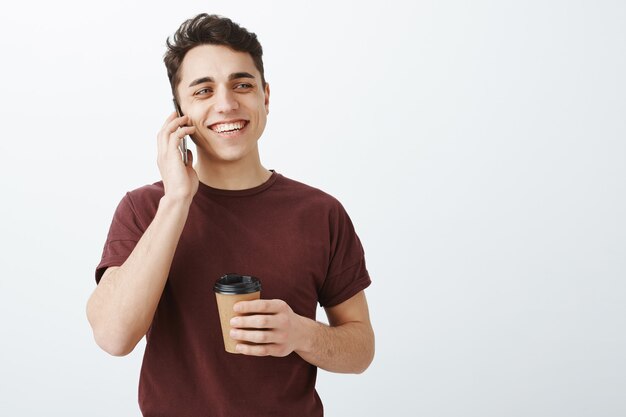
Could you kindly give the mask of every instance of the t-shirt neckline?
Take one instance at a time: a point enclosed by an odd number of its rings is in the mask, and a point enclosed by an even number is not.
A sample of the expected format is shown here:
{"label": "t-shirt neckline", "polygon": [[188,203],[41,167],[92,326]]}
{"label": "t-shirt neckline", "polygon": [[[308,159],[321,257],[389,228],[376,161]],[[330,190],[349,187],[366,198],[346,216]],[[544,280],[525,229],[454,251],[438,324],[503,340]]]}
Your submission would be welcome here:
{"label": "t-shirt neckline", "polygon": [[274,170],[270,170],[272,175],[263,183],[255,187],[247,189],[237,190],[231,190],[214,188],[204,183],[200,182],[198,192],[204,194],[217,195],[235,197],[239,197],[248,196],[260,193],[268,189],[275,183],[277,179],[280,174],[276,173]]}

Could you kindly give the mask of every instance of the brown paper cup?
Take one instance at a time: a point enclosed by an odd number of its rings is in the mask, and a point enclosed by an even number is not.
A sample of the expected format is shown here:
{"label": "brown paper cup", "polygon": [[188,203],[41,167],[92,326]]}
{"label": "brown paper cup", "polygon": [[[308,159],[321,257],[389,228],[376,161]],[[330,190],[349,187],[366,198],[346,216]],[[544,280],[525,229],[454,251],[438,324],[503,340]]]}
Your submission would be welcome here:
{"label": "brown paper cup", "polygon": [[237,316],[233,309],[234,304],[240,301],[247,301],[259,299],[261,287],[260,282],[257,278],[249,276],[245,276],[237,274],[227,274],[216,281],[214,288],[217,303],[225,349],[227,352],[236,353],[235,347],[238,342],[230,337],[230,332],[231,328],[230,321],[233,317]]}

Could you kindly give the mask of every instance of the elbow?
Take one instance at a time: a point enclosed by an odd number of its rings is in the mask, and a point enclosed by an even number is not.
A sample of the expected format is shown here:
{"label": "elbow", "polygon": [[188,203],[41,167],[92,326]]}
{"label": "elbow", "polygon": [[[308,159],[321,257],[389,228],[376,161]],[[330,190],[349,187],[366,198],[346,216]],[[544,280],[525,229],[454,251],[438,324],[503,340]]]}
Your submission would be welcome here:
{"label": "elbow", "polygon": [[99,347],[110,355],[119,357],[128,355],[132,352],[142,336],[137,337],[126,329],[119,326],[120,325],[114,326],[110,323],[98,323],[96,326],[93,322],[91,322],[94,340]]}
{"label": "elbow", "polygon": [[353,373],[357,374],[361,374],[365,372],[369,367],[373,360],[373,356],[368,362],[366,362],[359,368]]}
{"label": "elbow", "polygon": [[102,350],[113,356],[126,356],[132,352],[142,336],[138,337],[134,337],[129,331],[123,329],[119,324],[115,325],[112,320],[107,320],[104,316],[95,309],[93,304],[90,299],[87,306],[87,318],[92,330],[93,336],[96,343]]}
{"label": "elbow", "polygon": [[125,356],[131,353],[136,345],[136,343],[132,343],[128,341],[123,340],[110,337],[105,337],[94,334],[94,337],[97,345],[103,350],[112,356],[120,357]]}
{"label": "elbow", "polygon": [[139,341],[139,339],[134,338],[124,332],[114,330],[116,329],[107,328],[104,323],[96,323],[90,318],[89,322],[92,328],[93,336],[96,343],[102,350],[113,356],[125,356],[131,353]]}
{"label": "elbow", "polygon": [[136,340],[124,332],[115,329],[107,328],[101,325],[96,327],[92,322],[92,326],[93,336],[96,343],[102,350],[113,356],[121,357],[130,354],[134,349],[139,340]]}
{"label": "elbow", "polygon": [[369,351],[365,359],[360,365],[360,366],[355,369],[354,373],[357,374],[361,374],[365,372],[369,367],[373,361],[374,355],[374,350],[372,349],[370,353]]}
{"label": "elbow", "polygon": [[369,367],[373,361],[375,354],[375,338],[372,330],[369,335],[368,340],[364,345],[362,360],[354,370],[353,373],[356,374],[361,374],[365,372]]}

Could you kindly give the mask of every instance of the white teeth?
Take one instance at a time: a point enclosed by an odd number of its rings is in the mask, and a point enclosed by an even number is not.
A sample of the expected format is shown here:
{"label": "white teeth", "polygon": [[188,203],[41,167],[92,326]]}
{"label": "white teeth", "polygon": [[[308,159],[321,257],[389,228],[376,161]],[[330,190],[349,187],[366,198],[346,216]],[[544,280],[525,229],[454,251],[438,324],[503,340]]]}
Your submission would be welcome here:
{"label": "white teeth", "polygon": [[223,133],[223,132],[239,130],[243,128],[246,122],[242,121],[237,121],[239,122],[229,123],[224,123],[215,125],[211,127],[211,129],[219,133]]}

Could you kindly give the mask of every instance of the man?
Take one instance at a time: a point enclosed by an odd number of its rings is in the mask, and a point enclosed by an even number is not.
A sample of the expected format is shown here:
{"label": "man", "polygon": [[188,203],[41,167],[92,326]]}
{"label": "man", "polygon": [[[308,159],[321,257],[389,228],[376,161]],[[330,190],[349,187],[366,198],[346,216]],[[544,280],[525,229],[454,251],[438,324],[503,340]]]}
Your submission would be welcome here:
{"label": "man", "polygon": [[[323,408],[315,389],[317,367],[333,372],[361,373],[370,365],[374,354],[374,340],[364,290],[370,283],[362,248],[348,216],[339,202],[321,191],[289,179],[261,165],[257,143],[265,127],[269,106],[270,89],[264,78],[261,47],[255,35],[224,17],[202,14],[183,23],[168,44],[165,62],[173,93],[184,116],[170,115],[157,135],[158,161],[162,181],[127,193],[116,210],[96,276],[97,286],[87,304],[87,314],[98,346],[113,355],[128,355],[145,334],[147,341],[141,373],[139,395],[140,408],[145,416],[322,416]],[[262,282],[262,299],[237,303],[230,335],[237,341],[237,354],[225,353],[213,287],[216,279],[231,272],[257,276]],[[197,163],[188,150],[189,163],[185,166],[179,150],[180,140],[189,134],[197,146]],[[317,303],[324,307],[330,326],[314,321]]]}

